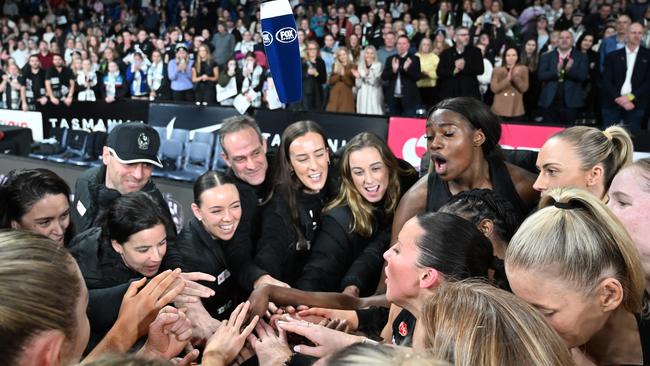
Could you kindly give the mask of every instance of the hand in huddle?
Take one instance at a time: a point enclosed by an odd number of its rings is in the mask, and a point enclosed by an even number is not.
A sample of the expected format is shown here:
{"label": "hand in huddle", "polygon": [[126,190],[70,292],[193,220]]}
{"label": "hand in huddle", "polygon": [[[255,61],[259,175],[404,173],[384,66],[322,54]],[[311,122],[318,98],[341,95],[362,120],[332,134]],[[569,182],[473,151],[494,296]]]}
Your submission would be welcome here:
{"label": "hand in huddle", "polygon": [[228,320],[224,321],[214,334],[209,340],[204,350],[203,366],[216,366],[227,365],[233,362],[244,345],[246,339],[252,332],[258,321],[259,317],[255,315],[247,326],[242,331],[242,327],[250,306],[248,301],[237,306]]}

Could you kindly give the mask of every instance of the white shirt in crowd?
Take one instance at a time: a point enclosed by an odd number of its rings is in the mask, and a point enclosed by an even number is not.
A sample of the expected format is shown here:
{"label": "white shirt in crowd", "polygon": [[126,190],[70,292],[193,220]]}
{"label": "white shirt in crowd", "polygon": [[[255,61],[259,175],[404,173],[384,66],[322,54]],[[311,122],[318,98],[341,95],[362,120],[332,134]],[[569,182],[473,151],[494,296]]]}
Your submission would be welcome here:
{"label": "white shirt in crowd", "polygon": [[633,51],[626,46],[626,62],[627,66],[625,80],[621,88],[621,95],[626,95],[631,93],[632,89],[631,80],[634,69],[635,62],[638,54],[639,46]]}

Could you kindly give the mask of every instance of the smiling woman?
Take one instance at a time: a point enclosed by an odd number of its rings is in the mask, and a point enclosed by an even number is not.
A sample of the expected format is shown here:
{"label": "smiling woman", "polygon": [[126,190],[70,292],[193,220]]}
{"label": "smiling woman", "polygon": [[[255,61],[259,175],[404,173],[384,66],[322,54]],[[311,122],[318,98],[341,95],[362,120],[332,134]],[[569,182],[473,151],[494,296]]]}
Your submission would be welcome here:
{"label": "smiling woman", "polygon": [[50,170],[44,169],[32,169],[30,170],[19,170],[10,172],[5,181],[0,187],[0,205],[3,209],[0,219],[0,227],[26,230],[40,234],[48,237],[61,245],[67,245],[71,239],[74,231],[70,219],[70,206],[69,201],[70,189],[64,180]]}
{"label": "smiling woman", "polygon": [[283,133],[275,164],[276,169],[273,181],[274,186],[270,198],[266,204],[257,254],[255,259],[258,264],[272,276],[291,285],[295,283],[301,273],[311,249],[311,244],[321,226],[321,210],[330,197],[329,178],[329,166],[330,158],[326,138],[320,126],[313,121],[301,121],[291,124]]}

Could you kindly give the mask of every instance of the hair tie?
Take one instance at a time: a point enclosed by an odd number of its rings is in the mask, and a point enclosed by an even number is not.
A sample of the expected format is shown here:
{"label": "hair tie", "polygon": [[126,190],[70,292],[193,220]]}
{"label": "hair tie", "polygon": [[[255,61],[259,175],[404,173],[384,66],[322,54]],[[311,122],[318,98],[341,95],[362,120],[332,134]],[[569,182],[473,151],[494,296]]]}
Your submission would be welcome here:
{"label": "hair tie", "polygon": [[603,132],[602,130],[603,135],[607,138],[608,141],[612,141],[612,137],[610,133],[606,130],[604,130]]}
{"label": "hair tie", "polygon": [[561,202],[557,201],[553,203],[555,207],[561,209],[566,209],[568,210],[578,208],[578,206],[570,202]]}

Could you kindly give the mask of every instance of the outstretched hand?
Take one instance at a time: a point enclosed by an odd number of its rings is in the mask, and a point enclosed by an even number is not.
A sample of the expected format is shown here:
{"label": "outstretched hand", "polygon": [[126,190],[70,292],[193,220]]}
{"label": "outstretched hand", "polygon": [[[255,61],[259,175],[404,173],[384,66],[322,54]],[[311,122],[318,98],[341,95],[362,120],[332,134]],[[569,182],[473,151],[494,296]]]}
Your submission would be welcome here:
{"label": "outstretched hand", "polygon": [[246,338],[250,335],[257,323],[259,318],[256,314],[249,323],[243,330],[241,329],[251,304],[248,301],[237,306],[228,320],[223,321],[221,325],[209,340],[204,351],[203,365],[207,366],[224,365],[230,364],[237,356],[244,345]]}
{"label": "outstretched hand", "polygon": [[362,341],[363,337],[356,336],[305,321],[286,318],[286,320],[281,320],[277,322],[278,329],[288,332],[294,333],[305,337],[312,342],[315,346],[297,345],[292,349],[296,352],[319,358],[337,351],[350,345]]}

